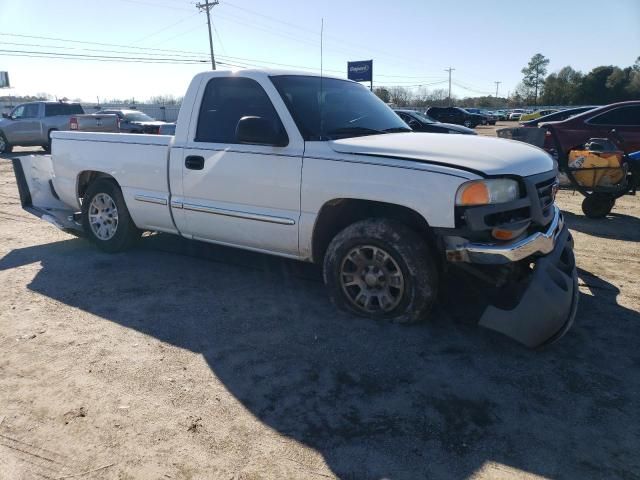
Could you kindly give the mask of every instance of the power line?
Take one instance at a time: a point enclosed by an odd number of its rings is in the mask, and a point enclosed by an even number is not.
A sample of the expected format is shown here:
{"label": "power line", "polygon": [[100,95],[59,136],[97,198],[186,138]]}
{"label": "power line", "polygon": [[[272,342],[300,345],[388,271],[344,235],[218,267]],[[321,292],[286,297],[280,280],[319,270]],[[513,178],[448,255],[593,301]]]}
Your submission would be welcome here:
{"label": "power line", "polygon": [[164,27],[139,39],[134,41],[135,43],[143,41],[149,38],[165,31],[193,17],[199,13],[197,12],[193,14],[183,18]]}

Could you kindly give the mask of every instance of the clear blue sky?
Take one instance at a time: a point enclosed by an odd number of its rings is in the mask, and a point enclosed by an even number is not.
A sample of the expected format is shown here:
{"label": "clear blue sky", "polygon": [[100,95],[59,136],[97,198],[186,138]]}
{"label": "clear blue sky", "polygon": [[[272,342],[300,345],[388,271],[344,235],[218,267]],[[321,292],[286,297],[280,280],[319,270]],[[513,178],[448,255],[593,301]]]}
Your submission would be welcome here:
{"label": "clear blue sky", "polygon": [[[374,59],[374,85],[407,85],[430,84],[446,80],[445,68],[453,66],[454,94],[460,96],[495,93],[495,81],[501,81],[500,94],[512,91],[521,78],[520,71],[532,55],[539,52],[551,59],[550,72],[567,65],[586,71],[600,64],[630,66],[640,54],[640,0],[538,0],[534,1],[496,0],[443,1],[411,0],[319,0],[315,1],[271,0],[223,0],[213,9],[215,49],[222,63],[265,65],[277,63],[317,69],[320,63],[319,27],[324,17],[324,69],[345,77],[348,60]],[[207,60],[208,42],[205,14],[198,14],[192,0],[0,0],[0,70],[9,70],[15,94],[43,92],[88,100],[131,96],[141,100],[157,94],[182,95],[194,73],[207,69],[209,64],[150,64],[133,61],[123,63],[15,57],[7,54],[16,51],[62,52],[75,55],[104,55],[159,58],[195,55],[149,49],[172,49],[198,53],[195,58]],[[12,36],[6,33],[140,47],[135,49]],[[445,82],[427,88],[446,88]]]}

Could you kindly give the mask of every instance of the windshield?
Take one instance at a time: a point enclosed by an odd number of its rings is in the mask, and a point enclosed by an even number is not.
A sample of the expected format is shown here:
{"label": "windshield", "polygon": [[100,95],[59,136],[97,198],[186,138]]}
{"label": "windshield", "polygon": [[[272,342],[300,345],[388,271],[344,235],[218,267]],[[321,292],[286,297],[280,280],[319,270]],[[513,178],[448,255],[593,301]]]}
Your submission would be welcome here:
{"label": "windshield", "polygon": [[416,111],[412,113],[415,116],[422,122],[425,123],[438,123],[436,120],[430,117],[425,113],[417,111]]}
{"label": "windshield", "polygon": [[155,121],[154,119],[147,115],[143,113],[129,113],[125,114],[124,118],[128,121],[146,122]]}
{"label": "windshield", "polygon": [[288,75],[270,77],[306,141],[333,139],[385,133],[411,131],[403,121],[382,101],[364,86],[350,81],[309,76]]}

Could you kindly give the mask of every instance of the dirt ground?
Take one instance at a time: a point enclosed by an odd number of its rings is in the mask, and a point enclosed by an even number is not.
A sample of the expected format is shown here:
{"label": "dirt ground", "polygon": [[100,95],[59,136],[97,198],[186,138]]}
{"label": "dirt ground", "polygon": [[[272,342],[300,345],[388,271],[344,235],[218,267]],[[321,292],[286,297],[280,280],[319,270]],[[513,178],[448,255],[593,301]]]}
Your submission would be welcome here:
{"label": "dirt ground", "polygon": [[[326,298],[318,268],[290,261],[158,235],[146,237],[135,251],[109,256],[21,210],[10,161],[0,159],[0,479],[279,479],[558,478],[640,479],[640,203],[636,197],[624,197],[606,220],[587,220],[580,211],[581,196],[563,191],[558,198],[575,237],[581,296],[575,327],[558,343],[540,351],[529,351],[501,336],[472,325],[478,314],[465,303],[464,295],[437,308],[431,322],[410,328],[376,323],[336,313]],[[491,127],[478,127],[488,135]]]}

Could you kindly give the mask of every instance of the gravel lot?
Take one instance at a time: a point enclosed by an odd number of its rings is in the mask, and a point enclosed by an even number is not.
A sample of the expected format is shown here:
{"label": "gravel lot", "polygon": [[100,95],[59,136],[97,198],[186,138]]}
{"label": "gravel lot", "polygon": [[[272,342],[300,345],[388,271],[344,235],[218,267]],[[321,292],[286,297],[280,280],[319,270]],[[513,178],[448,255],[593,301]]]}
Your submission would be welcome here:
{"label": "gravel lot", "polygon": [[[558,196],[575,237],[582,298],[575,326],[561,342],[541,351],[528,351],[498,335],[474,326],[479,314],[461,293],[443,301],[430,323],[412,327],[379,324],[338,314],[327,301],[317,267],[157,234],[144,238],[136,250],[116,255],[101,254],[87,242],[61,232],[21,210],[10,162],[0,159],[0,479],[63,478],[110,479],[232,479],[337,478],[352,479],[483,478],[640,478],[640,205],[635,197],[623,197],[609,218],[597,222],[581,216],[580,196],[565,191]],[[480,126],[481,133],[490,134],[494,129]]]}

